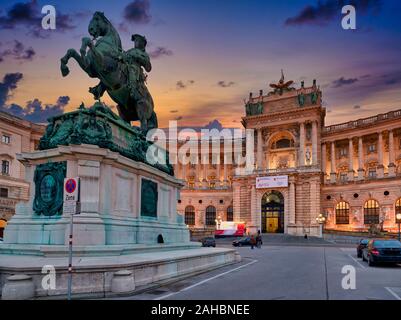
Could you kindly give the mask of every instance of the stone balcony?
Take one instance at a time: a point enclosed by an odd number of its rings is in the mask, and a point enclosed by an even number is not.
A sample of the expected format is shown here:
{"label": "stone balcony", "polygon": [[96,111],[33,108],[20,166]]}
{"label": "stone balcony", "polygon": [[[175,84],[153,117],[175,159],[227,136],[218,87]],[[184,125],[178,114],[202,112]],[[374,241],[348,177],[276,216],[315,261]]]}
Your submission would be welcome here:
{"label": "stone balcony", "polygon": [[396,119],[401,119],[401,108],[400,110],[392,111],[384,114],[380,114],[370,117],[366,118],[335,125],[329,126],[323,128],[323,134],[331,134],[339,132],[346,130],[367,127],[381,123],[381,122]]}

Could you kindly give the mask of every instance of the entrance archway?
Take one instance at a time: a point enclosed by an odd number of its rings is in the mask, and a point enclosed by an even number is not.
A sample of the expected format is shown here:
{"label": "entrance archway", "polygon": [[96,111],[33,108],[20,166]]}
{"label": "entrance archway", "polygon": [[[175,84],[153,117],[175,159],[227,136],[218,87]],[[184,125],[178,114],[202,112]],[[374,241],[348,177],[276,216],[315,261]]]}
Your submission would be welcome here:
{"label": "entrance archway", "polygon": [[276,191],[272,191],[264,194],[262,198],[261,206],[262,226],[262,233],[284,233],[284,197],[280,192]]}

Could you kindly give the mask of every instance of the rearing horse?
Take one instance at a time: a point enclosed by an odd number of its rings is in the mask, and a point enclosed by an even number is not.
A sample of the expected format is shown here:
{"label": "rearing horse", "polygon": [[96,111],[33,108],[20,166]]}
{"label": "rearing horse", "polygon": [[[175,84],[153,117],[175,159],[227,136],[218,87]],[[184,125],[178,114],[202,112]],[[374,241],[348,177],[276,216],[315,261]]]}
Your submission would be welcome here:
{"label": "rearing horse", "polygon": [[93,41],[87,37],[83,38],[81,48],[79,53],[73,49],[69,49],[66,54],[61,60],[61,72],[64,77],[69,74],[69,69],[67,65],[70,58],[75,59],[81,68],[92,78],[98,78],[100,81],[99,85],[88,90],[94,95],[95,99],[99,99],[107,91],[112,100],[117,103],[118,112],[120,116],[124,121],[129,122],[139,120],[140,122],[142,131],[145,132],[158,126],[157,119],[154,109],[153,99],[146,86],[141,87],[143,94],[142,99],[135,99],[131,96],[128,84],[128,71],[127,66],[124,62],[124,53],[121,42],[120,36],[109,20],[100,12],[96,12],[89,24],[88,29],[89,34],[93,37]]}

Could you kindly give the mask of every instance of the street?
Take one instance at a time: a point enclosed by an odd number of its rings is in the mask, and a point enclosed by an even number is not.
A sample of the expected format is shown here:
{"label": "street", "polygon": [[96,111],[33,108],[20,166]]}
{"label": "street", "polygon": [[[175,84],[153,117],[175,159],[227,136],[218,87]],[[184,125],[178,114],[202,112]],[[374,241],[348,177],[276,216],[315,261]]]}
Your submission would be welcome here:
{"label": "street", "polygon": [[[401,266],[386,266],[368,267],[367,263],[357,258],[354,246],[335,245],[320,239],[312,240],[299,240],[297,245],[290,239],[279,240],[268,243],[265,239],[261,249],[246,247],[239,247],[238,251],[242,257],[242,262],[199,275],[137,295],[130,297],[130,299],[173,300],[281,300],[289,299],[326,300],[374,300],[378,299],[393,300],[401,300]],[[352,290],[346,290],[342,288],[342,281],[347,274],[342,274],[343,266],[351,266],[355,268],[355,282],[356,288]],[[220,246],[229,247],[232,240],[222,239],[216,244]]]}

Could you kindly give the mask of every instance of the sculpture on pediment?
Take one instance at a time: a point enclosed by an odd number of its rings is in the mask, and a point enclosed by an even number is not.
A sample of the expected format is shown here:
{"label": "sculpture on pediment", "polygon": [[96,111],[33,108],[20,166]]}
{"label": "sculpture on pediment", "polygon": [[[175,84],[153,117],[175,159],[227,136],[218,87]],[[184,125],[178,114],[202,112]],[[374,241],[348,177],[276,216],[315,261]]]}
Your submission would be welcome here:
{"label": "sculpture on pediment", "polygon": [[285,83],[285,79],[283,70],[281,70],[281,77],[278,83],[274,83],[270,84],[270,87],[274,89],[272,93],[281,95],[285,92],[292,91],[296,89],[291,87],[291,85],[295,82],[291,80],[286,82]]}

